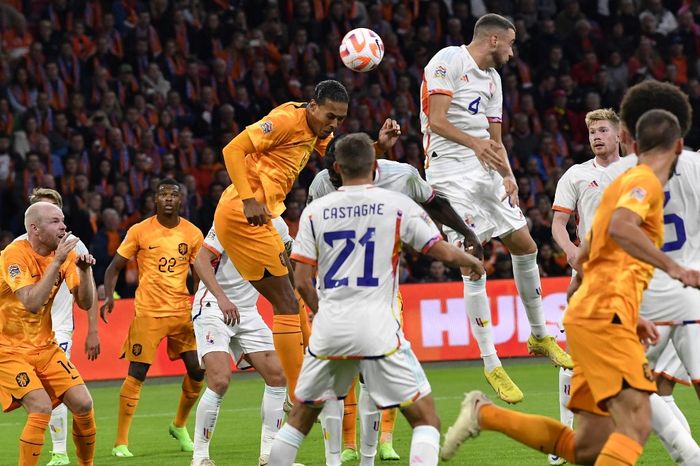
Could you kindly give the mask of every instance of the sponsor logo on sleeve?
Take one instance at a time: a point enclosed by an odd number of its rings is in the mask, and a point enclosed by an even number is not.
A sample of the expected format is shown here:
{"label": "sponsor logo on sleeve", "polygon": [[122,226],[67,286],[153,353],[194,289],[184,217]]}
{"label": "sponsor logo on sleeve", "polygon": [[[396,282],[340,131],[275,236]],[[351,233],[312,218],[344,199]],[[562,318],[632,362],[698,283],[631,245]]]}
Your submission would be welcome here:
{"label": "sponsor logo on sleeve", "polygon": [[644,188],[640,187],[636,187],[631,190],[629,196],[638,201],[642,202],[646,196],[647,192]]}
{"label": "sponsor logo on sleeve", "polygon": [[260,127],[261,129],[263,134],[269,134],[273,129],[273,124],[270,120],[260,123]]}
{"label": "sponsor logo on sleeve", "polygon": [[442,65],[440,65],[435,68],[434,74],[434,78],[443,79],[445,79],[447,74],[447,70],[446,66]]}
{"label": "sponsor logo on sleeve", "polygon": [[8,268],[8,274],[10,279],[14,279],[20,275],[21,271],[21,269],[19,265],[15,264],[11,264]]}

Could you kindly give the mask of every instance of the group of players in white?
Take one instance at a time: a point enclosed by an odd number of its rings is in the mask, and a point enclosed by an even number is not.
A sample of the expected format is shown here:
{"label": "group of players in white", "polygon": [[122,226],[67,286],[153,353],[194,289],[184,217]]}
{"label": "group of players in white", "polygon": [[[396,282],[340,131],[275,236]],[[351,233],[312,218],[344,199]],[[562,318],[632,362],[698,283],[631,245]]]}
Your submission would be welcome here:
{"label": "group of players in white", "polygon": [[[242,278],[225,253],[212,226],[194,265],[201,281],[194,300],[192,312],[200,362],[206,368],[208,385],[197,406],[193,466],[213,465],[208,452],[223,397],[230,381],[230,356],[239,367],[254,366],[265,380],[259,464],[291,465],[302,442],[317,418],[342,419],[342,402],[355,376],[361,374],[363,391],[360,400],[361,432],[360,465],[374,464],[377,446],[377,408],[399,407],[413,428],[410,465],[436,465],[439,457],[440,425],[430,393],[430,384],[401,330],[397,267],[402,243],[462,269],[465,306],[484,361],[486,378],[501,399],[512,404],[522,401],[523,393],[507,375],[496,353],[490,323],[491,318],[479,243],[498,236],[511,252],[515,281],[533,332],[528,341],[530,352],[549,357],[560,369],[560,397],[562,422],[572,424],[573,417],[566,408],[572,360],[546,332],[536,247],[518,204],[517,187],[501,139],[502,89],[497,69],[511,58],[516,29],[499,15],[487,15],[478,21],[471,44],[441,49],[426,66],[421,91],[421,124],[424,135],[427,182],[413,166],[385,160],[375,160],[370,138],[359,134],[339,138],[329,152],[335,163],[317,175],[309,190],[310,203],[302,214],[298,236],[294,241],[280,217],[272,221],[285,244],[290,244],[297,288],[314,314],[313,330],[295,393],[288,396],[295,402],[286,424],[284,407],[288,397],[285,378],[274,350],[272,333],[257,311],[258,292]],[[577,215],[580,238],[591,224],[602,190],[612,179],[637,163],[634,154],[620,158],[619,119],[612,110],[598,110],[586,116],[594,159],[570,168],[558,183],[554,205],[553,236],[573,263],[577,250],[566,229],[571,214]],[[650,348],[649,358],[658,373],[693,384],[700,397],[700,291],[687,288],[658,270],[643,300],[641,316],[660,324],[661,342]],[[675,173],[666,186],[665,220],[667,229],[664,250],[683,266],[700,267],[700,155],[686,151],[679,158]],[[688,432],[688,425],[667,388],[662,397],[652,397],[655,428],[674,460],[685,464],[700,464],[700,450]],[[340,438],[339,425],[324,426],[328,466],[340,464]],[[429,206],[437,197],[466,227],[432,214]],[[678,115],[677,102],[665,102],[677,116],[687,131],[691,115]],[[52,317],[56,331],[71,319],[69,311]],[[442,224],[448,241],[444,241],[431,216]],[[54,308],[72,301],[56,297]],[[562,459],[550,457],[550,464],[562,464]],[[471,229],[479,241],[464,236]]]}

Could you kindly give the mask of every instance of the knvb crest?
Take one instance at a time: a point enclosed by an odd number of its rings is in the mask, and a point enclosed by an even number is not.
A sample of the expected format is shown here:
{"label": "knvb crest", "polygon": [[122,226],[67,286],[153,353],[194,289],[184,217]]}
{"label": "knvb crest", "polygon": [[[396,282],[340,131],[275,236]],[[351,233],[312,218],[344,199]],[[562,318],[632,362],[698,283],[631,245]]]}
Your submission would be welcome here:
{"label": "knvb crest", "polygon": [[180,243],[178,246],[178,251],[180,255],[186,255],[188,251],[188,245],[185,243]]}
{"label": "knvb crest", "polygon": [[140,344],[136,344],[132,345],[132,354],[135,356],[139,356],[142,352],[142,345]]}
{"label": "knvb crest", "polygon": [[25,372],[19,372],[16,377],[16,381],[19,387],[27,387],[30,381],[30,379],[27,373]]}

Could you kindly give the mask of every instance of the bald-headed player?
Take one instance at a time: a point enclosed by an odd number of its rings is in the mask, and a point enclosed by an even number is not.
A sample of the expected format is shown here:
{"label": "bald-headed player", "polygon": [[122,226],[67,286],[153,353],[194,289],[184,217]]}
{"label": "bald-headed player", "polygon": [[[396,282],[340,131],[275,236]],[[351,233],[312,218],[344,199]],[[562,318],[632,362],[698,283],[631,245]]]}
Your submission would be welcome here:
{"label": "bald-headed player", "polygon": [[92,269],[94,258],[88,254],[78,255],[74,249],[79,240],[67,233],[62,210],[55,205],[47,202],[37,202],[29,207],[25,213],[26,239],[15,241],[6,247],[0,256],[0,400],[5,413],[21,406],[28,412],[28,418],[20,437],[19,466],[34,466],[38,464],[52,408],[63,402],[73,414],[73,434],[79,465],[92,465],[95,446],[95,424],[91,397],[79,373],[56,342],[52,329],[51,316],[52,304],[62,283],[66,284],[79,308],[89,310],[96,298]]}

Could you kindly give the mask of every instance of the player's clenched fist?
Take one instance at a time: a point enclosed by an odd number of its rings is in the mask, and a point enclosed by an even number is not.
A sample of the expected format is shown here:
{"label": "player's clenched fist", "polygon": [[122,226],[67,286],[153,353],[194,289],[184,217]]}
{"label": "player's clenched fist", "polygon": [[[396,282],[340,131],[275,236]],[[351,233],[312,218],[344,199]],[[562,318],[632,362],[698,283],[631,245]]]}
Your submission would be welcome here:
{"label": "player's clenched fist", "polygon": [[74,249],[80,239],[74,236],[71,237],[71,232],[65,232],[64,236],[59,240],[58,246],[55,253],[55,260],[62,264],[67,258],[69,253]]}
{"label": "player's clenched fist", "polygon": [[243,200],[243,208],[244,214],[250,225],[259,226],[265,225],[269,221],[271,214],[269,210],[265,204],[258,202],[256,199],[252,198]]}
{"label": "player's clenched fist", "polygon": [[76,259],[76,264],[81,270],[85,270],[92,266],[96,263],[95,258],[90,254],[80,254]]}

